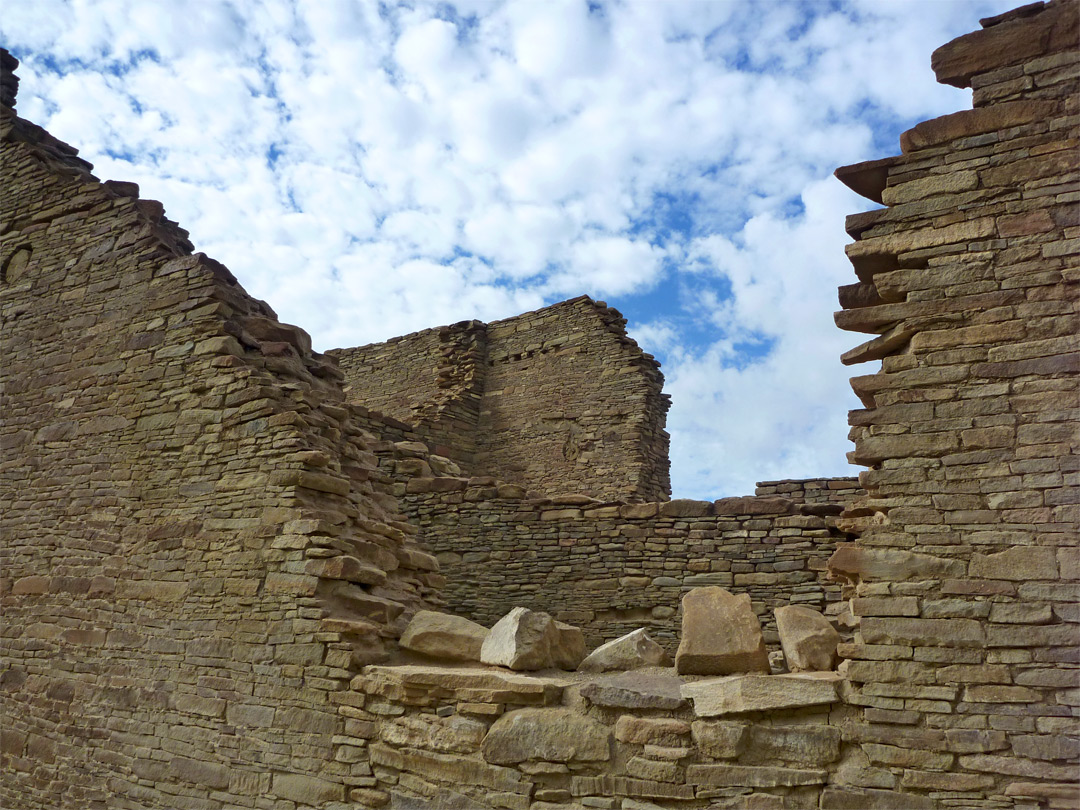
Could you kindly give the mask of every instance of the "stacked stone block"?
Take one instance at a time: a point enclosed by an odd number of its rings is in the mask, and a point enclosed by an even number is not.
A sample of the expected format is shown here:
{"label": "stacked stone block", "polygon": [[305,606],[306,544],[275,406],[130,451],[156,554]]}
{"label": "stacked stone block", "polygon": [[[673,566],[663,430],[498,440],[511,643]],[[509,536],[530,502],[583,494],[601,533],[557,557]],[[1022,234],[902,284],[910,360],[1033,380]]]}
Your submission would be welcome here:
{"label": "stacked stone block", "polygon": [[1077,168],[1080,163],[1078,24],[1080,9],[1075,2],[1037,3],[983,22],[985,27],[936,50],[933,62],[939,81],[974,90],[974,108],[923,123],[901,136],[902,155],[838,170],[845,182],[885,207],[848,218],[848,230],[857,239],[847,250],[860,281],[842,290],[838,326],[876,336],[845,355],[845,362],[881,361],[881,370],[851,380],[865,407],[851,413],[853,461],[871,468],[860,477],[869,494],[841,522],[863,533],[856,546],[840,551],[834,566],[845,579],[861,628],[842,671],[855,687],[851,702],[867,707],[859,734],[875,772],[866,780],[928,794],[955,808],[1077,806],[1078,727],[1076,717],[1079,670],[1077,429],[1080,236]]}
{"label": "stacked stone block", "polygon": [[799,503],[786,498],[755,496],[707,501],[681,500],[647,503],[597,500],[581,494],[545,498],[494,478],[439,474],[432,470],[446,467],[419,442],[380,440],[371,444],[405,514],[418,531],[418,539],[438,558],[447,581],[443,594],[448,610],[489,626],[517,605],[541,610],[583,628],[593,646],[644,626],[673,653],[679,626],[678,608],[682,595],[695,586],[716,585],[750,595],[773,650],[779,646],[772,609],[793,604],[828,612],[845,622],[837,584],[829,579],[825,563],[839,545],[852,538],[837,528],[841,506],[826,499],[857,490],[849,478],[830,489],[832,479],[776,482],[791,494],[816,493],[817,502]]}

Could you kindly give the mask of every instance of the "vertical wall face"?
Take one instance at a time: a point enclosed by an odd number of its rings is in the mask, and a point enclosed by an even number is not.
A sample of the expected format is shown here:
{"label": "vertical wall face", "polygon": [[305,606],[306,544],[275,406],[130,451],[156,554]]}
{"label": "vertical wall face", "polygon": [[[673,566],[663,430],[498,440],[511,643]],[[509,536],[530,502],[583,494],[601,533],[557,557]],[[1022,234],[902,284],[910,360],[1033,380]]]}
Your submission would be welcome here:
{"label": "vertical wall face", "polygon": [[625,335],[625,320],[615,311],[584,296],[489,325],[471,321],[419,332],[380,344],[332,351],[346,375],[350,400],[414,426],[437,453],[454,459],[471,474],[493,476],[550,495],[574,493],[612,499],[663,500],[670,495],[668,436],[664,428],[669,403],[657,363]]}
{"label": "vertical wall face", "polygon": [[483,388],[487,350],[486,326],[478,321],[465,321],[454,325],[421,331],[383,343],[332,351],[346,377],[348,398],[366,408],[414,426],[427,437],[433,451],[470,467],[475,467],[476,431]]}
{"label": "vertical wall face", "polygon": [[548,308],[489,325],[488,331],[488,371],[477,436],[477,469],[505,480],[525,482],[527,486],[547,495],[578,493],[599,497],[659,500],[669,497],[668,437],[664,429],[668,405],[657,364],[624,334],[625,320],[615,311],[584,296]]}
{"label": "vertical wall face", "polygon": [[346,797],[353,765],[334,761],[329,736],[347,729],[331,698],[360,663],[371,661],[438,582],[433,560],[407,544],[408,527],[396,520],[396,503],[384,490],[341,393],[336,370],[313,353],[303,331],[277,323],[268,307],[248,297],[223,266],[191,251],[182,231],[163,217],[160,203],[138,200],[134,185],[98,182],[70,148],[15,115],[2,107],[3,235],[0,244],[3,380],[0,591],[3,645],[0,806],[9,807],[187,807],[252,806],[257,796],[317,804]]}
{"label": "vertical wall face", "polygon": [[860,283],[841,289],[840,327],[879,336],[845,355],[845,362],[881,360],[881,371],[851,380],[866,409],[851,412],[854,461],[872,468],[861,476],[870,497],[849,516],[864,529],[858,545],[839,552],[832,566],[855,585],[853,609],[861,618],[862,644],[852,647],[846,669],[876,735],[893,734],[908,766],[900,781],[912,789],[955,792],[961,806],[981,807],[986,794],[1064,807],[1075,801],[1077,645],[1080,632],[1075,602],[1080,571],[1077,506],[1078,298],[1080,231],[1077,214],[1078,104],[1077,3],[1059,2],[1022,8],[940,48],[933,57],[939,81],[974,88],[974,109],[919,124],[901,138],[902,156],[838,170],[842,180],[887,207],[849,218],[849,231],[858,240],[848,248]]}

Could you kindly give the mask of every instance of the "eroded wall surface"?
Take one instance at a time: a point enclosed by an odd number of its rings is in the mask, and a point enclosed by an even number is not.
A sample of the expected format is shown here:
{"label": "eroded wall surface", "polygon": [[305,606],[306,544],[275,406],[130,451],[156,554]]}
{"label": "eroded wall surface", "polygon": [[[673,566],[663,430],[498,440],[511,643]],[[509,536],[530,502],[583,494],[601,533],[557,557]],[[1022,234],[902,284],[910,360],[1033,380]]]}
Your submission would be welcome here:
{"label": "eroded wall surface", "polygon": [[346,373],[350,399],[417,428],[438,454],[453,458],[470,474],[493,476],[545,494],[585,493],[591,496],[635,500],[664,500],[670,495],[668,436],[664,428],[669,401],[662,391],[663,380],[656,362],[625,334],[625,318],[604,304],[584,296],[488,325],[473,321],[415,333],[383,343],[331,352]]}
{"label": "eroded wall surface", "polygon": [[863,493],[854,478],[767,482],[760,489],[780,489],[800,500],[766,495],[703,501],[680,499],[645,504],[598,500],[582,495],[535,497],[519,486],[488,477],[453,476],[422,443],[406,439],[375,442],[372,447],[420,541],[439,561],[447,582],[443,592],[447,610],[489,627],[516,606],[540,610],[581,628],[592,647],[643,626],[674,655],[680,622],[679,607],[683,595],[693,587],[716,585],[750,595],[772,649],[778,646],[773,609],[794,603],[840,615],[840,587],[827,577],[826,562],[839,545],[853,538],[839,529],[840,501]]}
{"label": "eroded wall surface", "polygon": [[0,593],[3,669],[0,679],[0,805],[9,808],[198,808],[315,805],[341,800],[366,770],[335,759],[331,738],[345,727],[333,698],[362,665],[381,658],[411,611],[433,604],[436,561],[418,550],[350,415],[336,368],[314,352],[304,331],[278,323],[269,307],[247,296],[225,267],[197,253],[156,201],[140,200],[134,184],[99,182],[72,148],[14,114],[13,59],[3,51],[1,304],[3,360]]}

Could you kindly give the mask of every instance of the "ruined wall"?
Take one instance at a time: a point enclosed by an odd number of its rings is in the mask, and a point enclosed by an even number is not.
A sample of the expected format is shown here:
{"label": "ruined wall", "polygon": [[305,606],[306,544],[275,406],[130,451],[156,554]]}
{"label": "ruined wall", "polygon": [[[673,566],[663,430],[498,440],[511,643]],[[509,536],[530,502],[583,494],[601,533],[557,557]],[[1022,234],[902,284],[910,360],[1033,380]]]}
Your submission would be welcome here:
{"label": "ruined wall", "polygon": [[776,481],[758,482],[755,489],[755,496],[782,497],[798,504],[813,505],[820,507],[816,512],[820,514],[839,514],[838,510],[829,507],[842,507],[850,504],[858,497],[864,494],[857,477],[840,477],[817,479],[787,479]]}
{"label": "ruined wall", "polygon": [[[350,698],[358,734],[383,793],[409,797],[420,808],[451,801],[505,807],[799,808],[869,810],[1069,808],[1079,806],[1077,697],[1078,665],[1076,454],[1077,353],[1076,290],[1080,229],[1077,218],[1077,3],[1034,4],[984,23],[985,29],[946,45],[934,54],[939,79],[975,87],[975,109],[921,124],[902,137],[903,155],[839,170],[842,180],[888,207],[848,218],[857,283],[842,289],[838,325],[876,336],[845,355],[845,362],[882,361],[882,371],[852,379],[866,409],[852,412],[853,461],[872,468],[860,477],[869,494],[841,517],[840,526],[863,534],[857,542],[840,546],[829,562],[859,623],[855,639],[840,646],[842,680],[768,676],[697,681],[647,673],[582,679],[419,667],[371,668],[353,682]],[[491,482],[476,479],[460,491],[436,478],[413,489],[445,487],[464,507]],[[589,504],[560,503],[559,509],[587,509]]]}
{"label": "ruined wall", "polygon": [[838,326],[877,336],[844,355],[847,363],[881,360],[881,370],[851,380],[865,407],[851,413],[854,461],[871,468],[860,477],[870,496],[850,513],[850,526],[864,531],[857,545],[840,552],[832,566],[850,579],[853,611],[861,617],[861,637],[843,671],[856,688],[851,700],[865,707],[866,733],[894,735],[886,757],[876,757],[883,783],[939,795],[946,804],[963,807],[1076,806],[1080,726],[1077,722],[1080,558],[1077,503],[1078,295],[1080,240],[1078,209],[1080,66],[1077,50],[1080,7],[1073,1],[1026,6],[936,50],[932,62],[940,82],[974,89],[974,108],[923,123],[901,136],[902,155],[838,170],[844,182],[886,207],[848,218],[848,228],[857,241],[847,249],[860,282],[842,290]]}
{"label": "ruined wall", "polygon": [[[725,498],[715,502],[680,500],[655,503],[602,502],[582,495],[545,498],[529,497],[522,487],[487,477],[463,477],[431,470],[444,467],[416,441],[382,442],[372,446],[422,544],[438,558],[447,583],[443,593],[449,611],[490,627],[516,605],[542,611],[582,628],[592,646],[643,626],[673,654],[680,621],[678,610],[682,595],[692,587],[715,585],[750,594],[770,645],[777,646],[773,608],[795,603],[836,614],[841,607],[839,586],[827,579],[825,563],[840,543],[852,539],[836,528],[839,504],[802,504],[780,497]],[[806,481],[814,492],[829,480]],[[851,490],[852,479],[841,479],[847,490]],[[783,482],[792,491],[798,482]]]}
{"label": "ruined wall", "polygon": [[333,351],[347,377],[350,400],[414,426],[438,454],[452,458],[474,475],[490,475],[551,495],[583,492],[592,496],[636,500],[663,500],[670,494],[667,433],[663,430],[669,403],[657,363],[625,335],[625,321],[617,311],[584,296],[488,325],[473,321],[416,333],[380,344]]}
{"label": "ruined wall", "polygon": [[625,335],[625,321],[617,311],[584,296],[547,308],[489,325],[489,368],[478,428],[477,453],[478,469],[484,474],[523,484],[547,495],[580,493],[601,498],[619,497],[634,500],[665,500],[670,492],[667,433],[663,430],[670,401],[661,391],[663,379],[656,362]]}
{"label": "ruined wall", "polygon": [[415,426],[432,444],[433,451],[451,457],[471,467],[475,466],[476,432],[485,371],[487,335],[485,325],[477,321],[466,321],[450,326],[430,329],[363,347],[333,350],[329,354],[337,360],[346,377],[348,398],[370,410]]}
{"label": "ruined wall", "polygon": [[303,330],[278,324],[270,308],[246,295],[225,267],[197,253],[156,201],[140,200],[134,184],[97,181],[75,150],[14,115],[13,57],[0,51],[4,71],[0,261],[2,413],[0,594],[3,670],[0,676],[0,804],[8,808],[112,808],[324,805],[369,779],[368,767],[335,760],[330,737],[345,727],[333,699],[361,664],[380,659],[410,612],[427,604],[439,580],[434,559],[416,549],[343,398],[337,369],[313,352]]}

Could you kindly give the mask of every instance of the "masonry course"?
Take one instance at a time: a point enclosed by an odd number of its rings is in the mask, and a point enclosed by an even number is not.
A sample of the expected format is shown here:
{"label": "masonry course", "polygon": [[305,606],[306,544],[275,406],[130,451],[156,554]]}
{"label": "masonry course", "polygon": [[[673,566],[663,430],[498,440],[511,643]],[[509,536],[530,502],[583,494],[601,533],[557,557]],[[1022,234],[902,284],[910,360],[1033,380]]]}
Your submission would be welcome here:
{"label": "masonry course", "polygon": [[[838,169],[840,179],[884,207],[848,218],[855,283],[841,289],[838,325],[870,336],[843,359],[882,366],[851,381],[865,407],[851,413],[854,462],[870,467],[858,481],[764,481],[755,497],[669,502],[660,477],[636,491],[647,453],[633,460],[634,475],[556,492],[521,469],[481,469],[484,389],[491,381],[490,326],[467,322],[438,344],[458,360],[433,367],[436,384],[402,411],[358,402],[349,374],[242,290],[225,267],[192,251],[185,233],[130,183],[98,182],[75,150],[15,115],[14,59],[0,54],[4,182],[0,301],[3,318],[2,629],[0,804],[11,808],[434,807],[571,808],[1013,808],[1077,806],[1078,549],[1076,479],[1078,196],[1078,3],[1057,1],[1024,6],[937,50],[932,61],[941,81],[973,88],[974,109],[919,125],[901,138],[901,155]],[[700,677],[660,668],[596,675],[408,662],[395,643],[411,614],[469,598],[495,616],[494,590],[457,588],[453,542],[471,541],[478,582],[551,539],[552,565],[514,574],[519,590],[571,565],[560,599],[594,638],[648,624],[701,575],[729,576],[748,592],[759,616],[807,591],[848,631],[837,672]],[[590,601],[584,578],[611,560],[615,599]],[[618,326],[616,314],[580,298],[563,308]],[[639,397],[630,416],[653,418],[660,411]],[[672,583],[650,565],[674,558]],[[478,393],[449,403],[441,391]],[[590,561],[574,573],[574,547]],[[509,543],[524,526],[532,544]]]}

